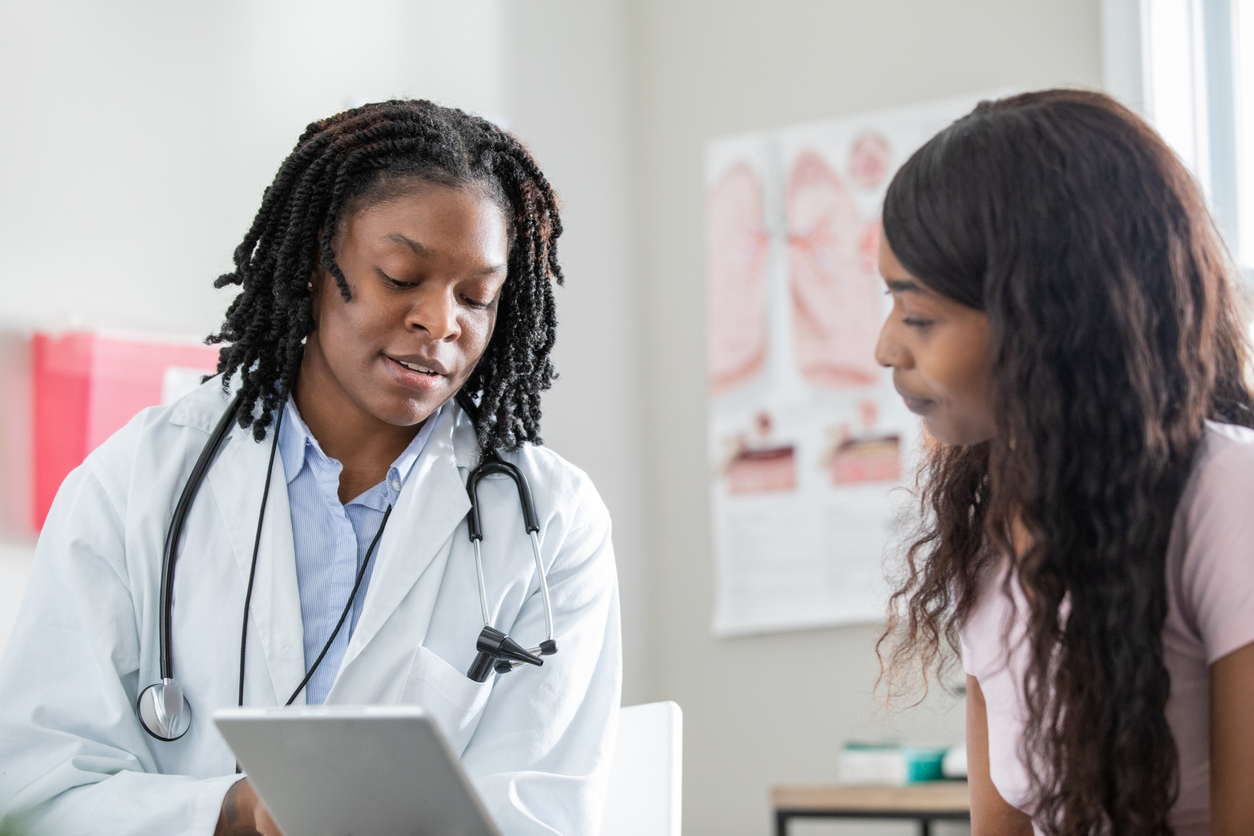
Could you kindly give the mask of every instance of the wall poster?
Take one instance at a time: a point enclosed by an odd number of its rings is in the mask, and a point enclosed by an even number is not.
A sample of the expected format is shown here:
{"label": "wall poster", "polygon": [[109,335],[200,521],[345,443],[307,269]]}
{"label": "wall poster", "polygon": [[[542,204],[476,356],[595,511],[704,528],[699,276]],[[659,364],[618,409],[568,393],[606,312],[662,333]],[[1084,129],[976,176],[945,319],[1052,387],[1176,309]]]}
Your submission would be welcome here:
{"label": "wall poster", "polygon": [[890,304],[877,271],[880,205],[892,174],[925,139],[973,108],[982,97],[968,97],[715,141],[708,149],[706,171],[707,358],[712,509],[716,572],[714,634],[735,635],[881,620],[888,594],[882,561],[906,497],[899,488],[911,472],[918,441],[918,425],[894,391],[890,373],[876,364],[873,349]]}

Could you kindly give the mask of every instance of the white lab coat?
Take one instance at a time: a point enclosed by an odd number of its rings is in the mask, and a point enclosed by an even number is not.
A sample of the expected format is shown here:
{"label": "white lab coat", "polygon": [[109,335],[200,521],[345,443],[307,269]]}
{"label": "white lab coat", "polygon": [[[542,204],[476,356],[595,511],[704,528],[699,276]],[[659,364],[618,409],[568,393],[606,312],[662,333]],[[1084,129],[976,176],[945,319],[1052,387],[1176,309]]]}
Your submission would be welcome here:
{"label": "white lab coat", "polygon": [[[236,761],[210,720],[214,708],[236,705],[241,616],[270,445],[235,427],[228,435],[187,517],[177,565],[173,612],[173,669],[193,708],[193,726],[178,742],[159,742],[144,732],[135,715],[137,693],[159,679],[159,589],[163,541],[176,502],[195,460],[228,402],[214,379],[174,405],[143,411],[66,478],[46,520],[23,605],[0,671],[0,812],[26,811],[35,834],[212,834]],[[539,542],[548,572],[559,652],[538,669],[528,666],[478,685],[466,677],[482,624],[471,543],[467,538],[465,480],[477,457],[473,428],[460,408],[445,408],[398,499],[381,541],[364,605],[327,704],[420,704],[434,714],[504,834],[596,834],[614,737],[622,677],[617,585],[608,513],[587,477],[548,449],[530,446],[506,456],[529,477],[540,522]],[[302,625],[283,458],[276,456],[251,603],[244,704],[253,706],[282,704],[304,676]],[[544,618],[533,559],[513,482],[494,476],[480,484],[485,578],[493,623],[530,647],[544,638]]]}

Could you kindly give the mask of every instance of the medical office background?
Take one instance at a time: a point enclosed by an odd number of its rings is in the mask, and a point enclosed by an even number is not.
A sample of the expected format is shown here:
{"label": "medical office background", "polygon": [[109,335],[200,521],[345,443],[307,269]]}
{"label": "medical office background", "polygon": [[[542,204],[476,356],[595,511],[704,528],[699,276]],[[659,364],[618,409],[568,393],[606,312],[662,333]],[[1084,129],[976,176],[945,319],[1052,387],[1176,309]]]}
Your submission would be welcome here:
{"label": "medical office background", "polygon": [[[1157,75],[1160,126],[1202,179],[1233,249],[1254,254],[1253,212],[1243,213],[1240,113],[1214,104],[1239,92],[1241,50],[1209,49],[1203,11],[1232,7],[1254,22],[1254,3],[1242,0],[612,0],[222,0],[0,0],[0,433],[19,434],[31,407],[14,359],[23,333],[86,330],[197,338],[216,330],[233,291],[211,288],[250,222],[263,189],[307,122],[361,102],[396,96],[424,97],[478,112],[507,125],[527,142],[565,201],[561,254],[568,279],[559,296],[558,381],[545,400],[545,441],[592,476],[613,515],[622,594],[625,661],[624,705],[671,698],[684,708],[684,831],[695,836],[769,833],[769,785],[831,782],[844,741],[893,738],[947,744],[963,739],[962,698],[939,688],[914,708],[889,710],[875,692],[877,623],[719,639],[710,632],[714,595],[707,438],[704,235],[706,149],[714,138],[960,96],[1065,85],[1104,87],[1144,110],[1146,56],[1153,51],[1153,32],[1139,25],[1149,10],[1183,21],[1194,49],[1156,52],[1172,71]],[[8,637],[33,554],[33,536],[8,524],[0,542],[0,648]],[[908,833],[910,826],[801,824],[794,833]],[[0,501],[21,505],[21,484],[6,476]],[[1227,60],[1225,73],[1207,72],[1207,61]],[[10,443],[0,469],[18,467]]]}

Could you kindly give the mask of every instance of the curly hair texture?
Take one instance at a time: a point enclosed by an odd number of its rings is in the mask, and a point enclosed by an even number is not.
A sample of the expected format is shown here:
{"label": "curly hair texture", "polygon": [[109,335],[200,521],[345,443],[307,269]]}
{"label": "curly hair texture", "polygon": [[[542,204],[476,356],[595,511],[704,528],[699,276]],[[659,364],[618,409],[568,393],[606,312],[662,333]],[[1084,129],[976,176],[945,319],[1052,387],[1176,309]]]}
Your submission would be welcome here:
{"label": "curly hair texture", "polygon": [[1025,592],[1029,663],[1023,690],[1028,713],[1020,753],[1030,777],[1036,825],[1048,834],[1166,834],[1178,784],[1177,752],[1164,712],[1171,686],[1163,655],[1162,631],[1167,611],[1165,559],[1172,521],[1207,419],[1254,427],[1245,340],[1227,256],[1193,179],[1161,139],[1139,118],[1104,94],[1054,89],[986,102],[930,140],[897,173],[886,196],[882,219],[888,243],[903,266],[935,292],[987,314],[992,338],[994,438],[965,448],[933,445],[919,475],[922,523],[909,548],[881,643],[891,673],[919,662],[925,673],[952,665],[960,628],[1007,555],[1015,555],[1004,591],[1016,580]]}
{"label": "curly hair texture", "polygon": [[539,443],[540,393],[550,387],[555,374],[549,358],[555,339],[556,315],[552,284],[564,282],[555,244],[562,231],[555,193],[529,153],[514,137],[483,119],[426,101],[397,100],[362,106],[309,125],[265,192],[253,224],[234,254],[235,270],[216,279],[215,287],[237,284],[243,288],[228,309],[221,331],[207,338],[209,343],[223,343],[218,366],[225,389],[236,372],[240,375],[241,407],[238,422],[261,441],[276,409],[292,391],[300,367],[305,338],[314,326],[308,282],[318,263],[333,277],[345,301],[352,299],[351,290],[335,259],[334,242],[350,214],[395,196],[415,180],[456,187],[484,188],[500,203],[510,224],[508,272],[499,302],[497,326],[485,352],[456,399],[472,417],[482,450],[515,449],[525,442]]}

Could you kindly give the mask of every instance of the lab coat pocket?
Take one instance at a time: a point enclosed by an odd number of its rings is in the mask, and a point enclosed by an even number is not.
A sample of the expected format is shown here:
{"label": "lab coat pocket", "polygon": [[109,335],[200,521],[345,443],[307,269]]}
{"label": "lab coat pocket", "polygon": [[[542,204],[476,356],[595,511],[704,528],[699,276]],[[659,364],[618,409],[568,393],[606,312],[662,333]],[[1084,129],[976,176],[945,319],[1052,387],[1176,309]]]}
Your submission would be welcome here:
{"label": "lab coat pocket", "polygon": [[454,752],[460,757],[476,727],[491,690],[495,677],[484,683],[477,683],[450,665],[425,646],[419,645],[400,700],[401,704],[418,704],[431,714],[447,738]]}

